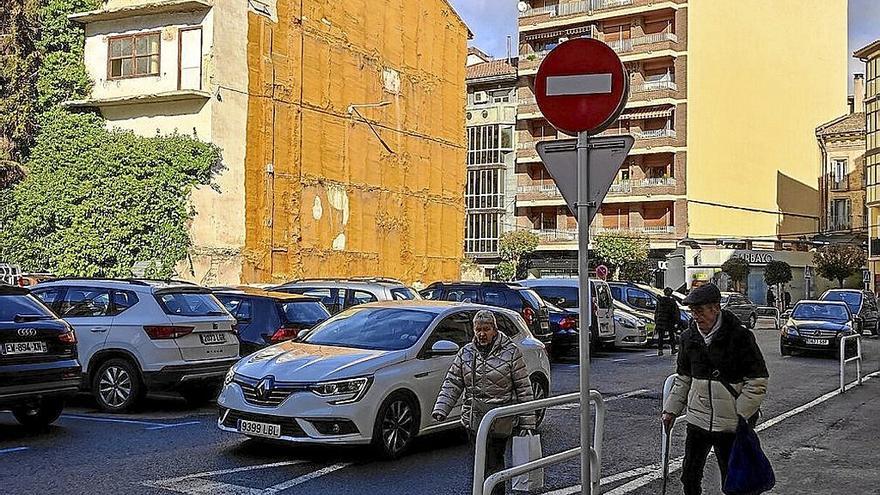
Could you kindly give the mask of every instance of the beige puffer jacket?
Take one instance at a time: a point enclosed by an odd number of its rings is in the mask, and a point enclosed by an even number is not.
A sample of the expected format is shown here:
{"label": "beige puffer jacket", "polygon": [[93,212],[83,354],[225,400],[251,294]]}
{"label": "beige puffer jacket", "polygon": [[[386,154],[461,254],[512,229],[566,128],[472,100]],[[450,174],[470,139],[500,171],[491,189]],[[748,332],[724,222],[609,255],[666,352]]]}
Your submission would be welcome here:
{"label": "beige puffer jacket", "polygon": [[[486,356],[483,356],[472,342],[460,349],[449,369],[437,399],[433,412],[446,418],[462,397],[462,413],[461,422],[467,429],[476,430],[479,425],[470,425],[471,402],[475,398],[497,406],[507,405],[533,400],[533,394],[524,359],[521,352],[509,337],[499,332],[493,346]],[[518,416],[517,426],[524,429],[534,429],[536,424],[534,413]]]}

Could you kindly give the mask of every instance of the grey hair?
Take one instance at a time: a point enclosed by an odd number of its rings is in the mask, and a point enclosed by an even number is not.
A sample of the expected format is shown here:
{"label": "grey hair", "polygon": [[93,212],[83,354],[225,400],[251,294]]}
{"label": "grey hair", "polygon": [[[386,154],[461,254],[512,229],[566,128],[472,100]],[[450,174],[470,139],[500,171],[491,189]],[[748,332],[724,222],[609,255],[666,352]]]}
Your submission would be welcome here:
{"label": "grey hair", "polygon": [[497,328],[497,324],[496,319],[494,315],[491,311],[487,310],[479,310],[474,317],[473,322],[474,327],[475,327],[481,324],[491,324],[493,328]]}

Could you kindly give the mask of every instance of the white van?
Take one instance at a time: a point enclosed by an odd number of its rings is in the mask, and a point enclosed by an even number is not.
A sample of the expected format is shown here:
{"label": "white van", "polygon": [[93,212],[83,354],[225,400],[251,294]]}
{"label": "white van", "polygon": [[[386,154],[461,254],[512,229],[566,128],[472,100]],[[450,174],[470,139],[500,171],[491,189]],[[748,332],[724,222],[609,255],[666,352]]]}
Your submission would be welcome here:
{"label": "white van", "polygon": [[[578,278],[538,278],[522,280],[517,283],[531,288],[547,301],[563,309],[575,312],[579,311],[579,289]],[[596,303],[596,324],[593,329],[593,341],[605,346],[611,347],[615,345],[615,339],[614,306],[610,288],[605,281],[598,279],[590,279],[591,287],[591,293]]]}

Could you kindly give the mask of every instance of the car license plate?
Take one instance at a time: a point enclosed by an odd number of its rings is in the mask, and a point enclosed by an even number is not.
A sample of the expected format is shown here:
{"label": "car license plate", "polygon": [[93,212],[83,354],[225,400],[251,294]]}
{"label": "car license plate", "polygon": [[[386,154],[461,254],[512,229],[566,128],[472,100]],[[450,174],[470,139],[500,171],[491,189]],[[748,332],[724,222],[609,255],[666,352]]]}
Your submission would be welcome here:
{"label": "car license plate", "polygon": [[239,420],[238,427],[238,431],[243,434],[271,438],[279,438],[281,435],[281,426],[276,424],[272,424],[246,420]]}
{"label": "car license plate", "polygon": [[13,343],[3,343],[0,349],[0,354],[7,355],[17,355],[28,354],[45,353],[48,351],[46,343],[42,342],[15,342]]}
{"label": "car license plate", "polygon": [[829,344],[829,340],[825,339],[808,339],[810,338],[806,339],[806,344],[811,345],[817,345],[826,346]]}
{"label": "car license plate", "polygon": [[217,344],[221,344],[226,343],[226,335],[223,333],[201,333],[200,338],[202,343],[208,345]]}

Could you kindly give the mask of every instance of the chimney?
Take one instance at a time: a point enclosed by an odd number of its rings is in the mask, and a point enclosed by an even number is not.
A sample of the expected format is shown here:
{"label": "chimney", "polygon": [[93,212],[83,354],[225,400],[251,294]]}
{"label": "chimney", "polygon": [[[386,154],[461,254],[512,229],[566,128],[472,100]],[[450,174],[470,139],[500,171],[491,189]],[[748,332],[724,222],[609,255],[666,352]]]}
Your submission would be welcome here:
{"label": "chimney", "polygon": [[856,113],[865,111],[864,103],[865,95],[865,87],[864,74],[860,73],[856,73],[853,77],[854,87],[854,97],[853,112]]}

